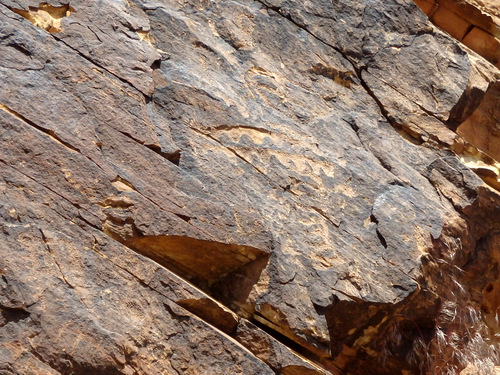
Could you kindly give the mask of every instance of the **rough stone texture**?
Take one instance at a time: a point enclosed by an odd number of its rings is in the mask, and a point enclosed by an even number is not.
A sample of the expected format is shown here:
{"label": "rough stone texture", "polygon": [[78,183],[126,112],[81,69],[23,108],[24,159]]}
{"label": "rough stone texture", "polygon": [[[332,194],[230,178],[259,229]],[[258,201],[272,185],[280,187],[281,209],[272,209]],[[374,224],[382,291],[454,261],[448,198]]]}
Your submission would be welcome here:
{"label": "rough stone texture", "polygon": [[500,160],[500,82],[496,81],[490,85],[481,103],[473,114],[468,118],[458,127],[457,132],[472,143],[476,145],[482,150],[496,160]]}
{"label": "rough stone texture", "polygon": [[456,39],[460,41],[493,64],[500,68],[500,3],[496,0],[489,0],[486,2],[471,0],[415,0],[415,2],[425,14],[429,16],[430,20],[439,27]]}
{"label": "rough stone texture", "polygon": [[0,370],[6,374],[402,374],[452,374],[473,369],[487,373],[498,364],[497,347],[499,295],[500,179],[498,144],[486,135],[497,134],[498,116],[487,116],[498,108],[498,69],[432,25],[412,1],[314,1],[271,0],[207,1],[146,0],[41,4],[30,0],[2,0],[0,4],[0,126],[1,131],[0,268]]}

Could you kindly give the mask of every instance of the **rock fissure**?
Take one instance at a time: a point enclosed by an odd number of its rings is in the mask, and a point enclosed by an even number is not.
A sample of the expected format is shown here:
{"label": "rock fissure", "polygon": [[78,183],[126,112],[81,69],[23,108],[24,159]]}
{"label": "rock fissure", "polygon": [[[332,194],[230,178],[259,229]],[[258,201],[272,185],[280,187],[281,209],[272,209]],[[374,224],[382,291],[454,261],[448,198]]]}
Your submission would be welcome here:
{"label": "rock fissure", "polygon": [[42,239],[46,247],[61,275],[63,281],[72,289],[74,289],[74,286],[70,283],[68,281],[62,270],[60,265],[56,257],[51,248],[45,235],[41,229],[39,229]]}
{"label": "rock fissure", "polygon": [[[383,84],[389,87],[400,94],[403,97],[408,100],[409,100],[425,113],[430,116],[441,122],[444,126],[443,119],[438,116],[438,115],[427,109],[421,104],[412,99],[408,98],[405,94],[392,85],[387,82],[380,77],[375,76],[365,69],[366,70],[362,70],[376,79],[380,80]],[[390,122],[388,122],[396,128],[402,126],[399,124],[394,124]],[[388,114],[387,110],[384,108],[385,113],[387,113],[383,116],[387,118]],[[370,94],[374,99],[375,101],[375,95],[371,89],[372,94]],[[366,85],[367,90],[369,90],[368,85]],[[381,101],[379,106],[382,105]]]}
{"label": "rock fissure", "polygon": [[[11,168],[25,177],[38,184],[42,186],[49,191],[68,202],[69,203],[74,207],[77,209],[81,209],[80,205],[71,201],[71,200],[65,197],[56,191],[47,186],[28,175],[22,172],[16,168],[11,165],[8,165],[5,161],[0,159],[0,162],[7,166],[7,167]],[[87,212],[91,215],[93,213]]]}
{"label": "rock fissure", "polygon": [[[273,367],[277,374],[286,374],[295,375],[295,372],[289,371],[283,371],[284,365],[281,365],[276,368],[268,360],[267,356],[262,357],[258,349],[254,348],[243,341],[235,330],[239,320],[245,318],[240,315],[238,315],[222,303],[216,300],[212,300],[207,295],[205,299],[179,300],[173,300],[159,291],[125,268],[112,261],[110,258],[106,257],[107,260],[139,280],[141,284],[163,295],[177,305],[187,310],[216,328],[235,338],[239,342],[259,358]],[[327,375],[330,373],[322,368],[321,357],[294,340],[283,335],[278,327],[259,314],[254,314],[251,319],[251,322],[268,334],[287,350],[298,353],[299,357],[303,357],[303,361],[311,361],[320,367],[310,369],[311,365],[305,364],[297,367],[300,374],[305,373],[311,375]],[[175,266],[168,264],[147,253],[143,249],[139,250],[135,241],[133,245],[129,244],[125,244],[130,249],[142,255],[149,257],[154,261],[170,270],[182,279],[187,280]],[[171,307],[165,305],[170,314],[179,318],[179,314],[173,311]],[[203,290],[207,287],[197,282],[194,283]],[[186,315],[184,319],[190,319]],[[253,261],[252,257],[247,260]],[[207,309],[207,305],[212,307]],[[297,356],[294,352],[293,356]]]}
{"label": "rock fissure", "polygon": [[63,145],[72,151],[80,153],[82,152],[80,150],[69,143],[63,140],[52,130],[38,125],[32,121],[15,111],[5,105],[0,103],[0,110],[1,110],[15,117],[24,123],[51,137],[53,140]]}
{"label": "rock fissure", "polygon": [[68,142],[60,138],[55,131],[52,130],[39,125],[3,104],[0,103],[0,110],[1,110],[16,118],[24,123],[49,136],[51,139],[59,144],[61,144],[70,150],[79,153],[83,155],[100,169],[103,170],[103,167],[101,166],[90,157],[86,155],[79,149]]}
{"label": "rock fissure", "polygon": [[299,196],[291,190],[291,186],[289,185],[284,187],[277,183],[276,183],[263,172],[232,148],[225,145],[220,141],[216,138],[195,128],[191,128],[192,130],[209,138],[230,151],[243,161],[248,164],[253,168],[266,179],[269,184],[274,187],[278,187],[285,191],[289,193],[296,198],[293,199],[294,203],[312,210],[317,213],[336,228],[339,228],[341,221],[333,219],[326,215],[320,208],[308,205],[302,202],[301,201]]}
{"label": "rock fissure", "polygon": [[366,70],[366,67],[362,68],[358,67],[352,59],[343,51],[339,48],[325,41],[313,33],[304,26],[296,22],[291,16],[287,16],[281,13],[279,7],[269,7],[264,1],[260,0],[255,0],[283,17],[291,22],[301,29],[302,29],[319,41],[342,55],[345,60],[353,67],[353,71],[360,82],[362,86],[371,98],[372,98],[379,108],[381,113],[390,125],[391,125],[397,130],[398,126],[393,118],[389,116],[388,112],[385,108],[383,104],[376,96],[373,91],[364,80],[362,77],[363,70]]}
{"label": "rock fissure", "polygon": [[159,155],[163,158],[174,164],[178,166],[179,165],[180,155],[181,150],[171,153],[167,153],[162,151],[161,146],[154,144],[145,144],[145,142],[138,139],[131,135],[130,133],[118,130],[119,132],[128,138],[142,146],[144,146]]}
{"label": "rock fissure", "polygon": [[73,47],[62,39],[51,34],[54,38],[54,39],[63,44],[67,47],[73,51],[79,56],[87,61],[93,65],[106,72],[131,88],[137,91],[143,95],[147,99],[151,97],[142,90],[132,83],[125,79],[121,77],[109,69],[98,63],[84,53]]}
{"label": "rock fissure", "polygon": [[191,127],[191,129],[199,134],[201,134],[217,143],[232,153],[241,160],[249,165],[254,169],[267,180],[270,185],[275,185],[271,179],[263,172],[232,148],[225,145],[220,141],[216,138],[209,134],[203,132],[195,128]]}

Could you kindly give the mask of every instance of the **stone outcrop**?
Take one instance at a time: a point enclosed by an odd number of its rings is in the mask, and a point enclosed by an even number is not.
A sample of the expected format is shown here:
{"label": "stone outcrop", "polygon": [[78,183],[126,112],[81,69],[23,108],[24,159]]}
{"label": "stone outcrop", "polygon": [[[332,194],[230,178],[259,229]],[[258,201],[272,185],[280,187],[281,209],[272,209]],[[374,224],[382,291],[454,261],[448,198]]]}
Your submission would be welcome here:
{"label": "stone outcrop", "polygon": [[487,60],[500,68],[500,4],[496,1],[485,2],[472,0],[463,0],[459,1],[451,0],[415,0],[415,3],[428,15],[432,22],[461,42],[482,56]]}
{"label": "stone outcrop", "polygon": [[[3,146],[0,150],[0,277],[0,372],[7,374],[278,374],[290,375],[492,373],[499,363],[500,169],[498,94],[500,76],[493,46],[486,55],[470,41],[479,30],[498,42],[497,15],[486,4],[445,2],[427,3],[402,0],[316,2],[289,0],[188,1],[166,0],[93,1],[39,3],[29,0],[0,1],[0,132]],[[440,13],[449,12],[469,24],[464,32],[455,21]]]}

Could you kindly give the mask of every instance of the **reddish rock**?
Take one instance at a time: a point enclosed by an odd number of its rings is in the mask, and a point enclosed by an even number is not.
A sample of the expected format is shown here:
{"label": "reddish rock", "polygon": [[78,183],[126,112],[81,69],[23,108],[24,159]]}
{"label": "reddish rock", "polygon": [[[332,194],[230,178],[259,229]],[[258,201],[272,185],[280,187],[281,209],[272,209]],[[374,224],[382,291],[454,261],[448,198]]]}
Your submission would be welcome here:
{"label": "reddish rock", "polygon": [[1,281],[0,368],[4,373],[102,374],[420,374],[457,373],[468,368],[490,369],[495,365],[497,293],[499,212],[498,160],[488,154],[483,136],[471,136],[469,123],[475,118],[491,131],[486,113],[493,107],[496,69],[440,31],[409,1],[370,2],[232,1],[116,1],[97,6],[92,2],[42,4],[23,0],[4,0],[0,7],[0,78],[5,87],[0,96],[0,169]]}

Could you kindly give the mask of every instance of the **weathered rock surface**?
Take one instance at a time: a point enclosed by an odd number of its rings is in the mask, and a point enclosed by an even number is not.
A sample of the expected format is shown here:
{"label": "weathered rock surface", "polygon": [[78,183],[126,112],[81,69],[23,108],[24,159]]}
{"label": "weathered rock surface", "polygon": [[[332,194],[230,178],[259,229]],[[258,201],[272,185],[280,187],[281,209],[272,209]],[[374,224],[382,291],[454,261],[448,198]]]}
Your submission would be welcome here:
{"label": "weathered rock surface", "polygon": [[498,359],[498,310],[500,306],[500,166],[498,96],[500,74],[490,57],[482,57],[458,42],[467,39],[445,28],[449,35],[435,28],[412,1],[317,2],[286,0],[191,1],[141,0],[95,3],[90,1],[37,3],[31,0],[0,1],[0,132],[1,137],[0,260],[0,372],[7,374],[406,374],[452,374],[464,371],[492,372]]}
{"label": "weathered rock surface", "polygon": [[415,2],[429,17],[435,24],[495,65],[500,68],[500,3],[495,0],[486,2],[471,0],[463,0],[459,1],[451,0],[415,0]]}

